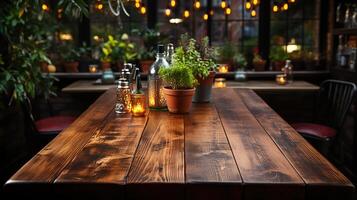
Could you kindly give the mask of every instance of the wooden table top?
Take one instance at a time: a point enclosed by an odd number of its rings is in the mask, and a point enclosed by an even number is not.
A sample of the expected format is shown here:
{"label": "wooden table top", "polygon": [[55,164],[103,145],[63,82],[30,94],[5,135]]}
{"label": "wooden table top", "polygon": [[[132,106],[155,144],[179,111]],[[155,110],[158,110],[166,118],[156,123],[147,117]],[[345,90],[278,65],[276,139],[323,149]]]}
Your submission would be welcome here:
{"label": "wooden table top", "polygon": [[[319,89],[319,86],[309,83],[305,81],[294,81],[293,83],[285,85],[279,85],[273,81],[249,81],[241,82],[231,81],[227,81],[226,87],[232,88],[251,89],[257,91],[315,91]],[[111,88],[115,88],[116,86],[115,84],[109,85],[102,85],[94,84],[95,81],[91,80],[80,80],[73,83],[62,89],[62,92],[69,93],[102,93],[106,91]],[[146,82],[143,82],[143,85],[146,86]]]}
{"label": "wooden table top", "polygon": [[146,117],[132,117],[128,115],[116,115],[113,110],[115,99],[115,90],[111,89],[105,93],[69,127],[60,134],[11,177],[5,185],[5,190],[13,195],[33,196],[44,199],[55,196],[65,199],[70,197],[96,199],[114,198],[119,199],[273,199],[350,199],[354,189],[352,183],[321,155],[250,89],[219,88],[213,90],[213,99],[211,103],[203,104],[194,104],[190,113],[185,115],[172,114],[162,111],[150,111]]}

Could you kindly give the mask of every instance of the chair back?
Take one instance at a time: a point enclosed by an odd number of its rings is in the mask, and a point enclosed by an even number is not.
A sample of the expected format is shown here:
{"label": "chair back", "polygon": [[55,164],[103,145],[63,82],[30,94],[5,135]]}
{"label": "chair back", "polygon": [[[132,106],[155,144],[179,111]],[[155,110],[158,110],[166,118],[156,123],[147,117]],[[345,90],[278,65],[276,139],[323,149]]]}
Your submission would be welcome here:
{"label": "chair back", "polygon": [[344,81],[336,80],[325,80],[321,85],[318,98],[318,116],[317,118],[319,122],[332,127],[338,130],[342,127],[347,113],[353,101],[357,86],[353,83]]}

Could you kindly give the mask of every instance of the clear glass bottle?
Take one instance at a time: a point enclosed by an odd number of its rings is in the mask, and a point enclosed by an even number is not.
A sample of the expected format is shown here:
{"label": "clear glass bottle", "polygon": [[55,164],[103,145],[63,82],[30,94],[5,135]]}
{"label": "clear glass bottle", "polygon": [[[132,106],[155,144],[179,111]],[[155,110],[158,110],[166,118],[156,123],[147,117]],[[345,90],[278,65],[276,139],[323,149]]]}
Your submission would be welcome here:
{"label": "clear glass bottle", "polygon": [[172,61],[172,59],[174,52],[174,45],[171,43],[170,42],[167,46],[166,54],[166,58],[167,62],[171,65]]}
{"label": "clear glass bottle", "polygon": [[166,107],[166,102],[163,93],[163,82],[158,73],[159,73],[159,69],[163,67],[165,68],[169,67],[169,65],[165,58],[165,53],[164,46],[162,45],[158,45],[157,52],[156,60],[150,68],[148,76],[148,89],[149,103],[149,107],[152,109],[165,109]]}
{"label": "clear glass bottle", "polygon": [[293,81],[293,65],[291,64],[291,60],[286,60],[286,63],[284,69],[284,74],[286,77],[288,83],[292,83]]}

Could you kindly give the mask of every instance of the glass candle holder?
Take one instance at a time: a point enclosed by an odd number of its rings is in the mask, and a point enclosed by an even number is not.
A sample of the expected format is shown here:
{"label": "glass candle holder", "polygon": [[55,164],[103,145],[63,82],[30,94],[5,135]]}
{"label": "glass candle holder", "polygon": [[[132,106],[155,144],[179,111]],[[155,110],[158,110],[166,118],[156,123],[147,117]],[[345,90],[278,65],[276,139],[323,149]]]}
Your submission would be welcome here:
{"label": "glass candle holder", "polygon": [[285,85],[287,83],[287,79],[285,75],[276,75],[276,83],[280,85]]}
{"label": "glass candle holder", "polygon": [[228,65],[222,64],[220,66],[219,64],[218,71],[218,72],[223,73],[227,73],[228,71]]}
{"label": "glass candle holder", "polygon": [[96,73],[98,70],[98,65],[89,65],[88,70],[89,68],[89,72],[94,73]]}
{"label": "glass candle holder", "polygon": [[117,99],[115,108],[115,112],[119,114],[122,113],[127,113],[131,111],[131,91],[129,85],[129,83],[125,80],[127,79],[121,79],[120,78],[119,83],[117,90]]}
{"label": "glass candle holder", "polygon": [[131,102],[132,114],[134,116],[145,116],[146,110],[146,98],[145,94],[132,94],[131,96],[132,104]]}
{"label": "glass candle holder", "polygon": [[214,87],[217,88],[225,88],[226,86],[226,79],[224,78],[216,78],[215,80]]}

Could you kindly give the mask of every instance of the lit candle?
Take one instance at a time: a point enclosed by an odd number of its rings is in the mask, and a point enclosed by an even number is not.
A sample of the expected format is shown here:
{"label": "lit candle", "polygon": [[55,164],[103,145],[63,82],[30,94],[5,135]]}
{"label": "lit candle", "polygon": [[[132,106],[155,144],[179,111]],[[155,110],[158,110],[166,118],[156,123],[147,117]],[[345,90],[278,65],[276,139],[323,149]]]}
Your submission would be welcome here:
{"label": "lit candle", "polygon": [[89,71],[92,73],[96,73],[97,71],[98,66],[96,65],[89,65]]}
{"label": "lit candle", "polygon": [[221,65],[218,67],[218,71],[221,73],[227,73],[228,71],[228,66],[226,65]]}
{"label": "lit candle", "polygon": [[132,115],[135,116],[144,116],[146,111],[146,97],[144,91],[142,91],[141,80],[139,71],[137,71],[136,81],[136,85],[135,88],[132,93],[131,98],[131,107]]}
{"label": "lit candle", "polygon": [[286,76],[284,75],[276,75],[276,80],[277,84],[281,85],[285,85],[287,83]]}
{"label": "lit candle", "polygon": [[225,88],[226,86],[226,79],[224,78],[216,78],[215,81],[214,87],[217,88]]}

